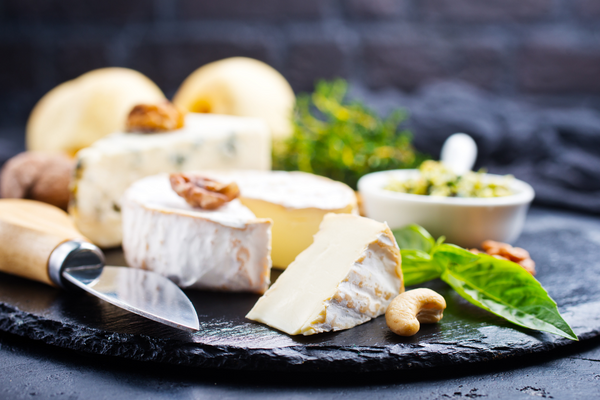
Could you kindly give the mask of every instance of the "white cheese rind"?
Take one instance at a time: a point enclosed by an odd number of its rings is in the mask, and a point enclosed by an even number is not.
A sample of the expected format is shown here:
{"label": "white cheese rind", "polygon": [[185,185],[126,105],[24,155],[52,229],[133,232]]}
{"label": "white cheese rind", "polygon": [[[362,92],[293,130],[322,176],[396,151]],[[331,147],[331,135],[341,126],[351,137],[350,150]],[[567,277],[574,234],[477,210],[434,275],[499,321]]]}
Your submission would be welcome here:
{"label": "white cheese rind", "polygon": [[357,208],[356,194],[350,187],[341,182],[332,180],[328,178],[308,173],[297,171],[239,171],[217,172],[208,171],[208,175],[224,181],[236,181],[244,198],[266,201],[290,209],[318,209],[331,212],[344,209],[350,209],[355,212]]}
{"label": "white cheese rind", "polygon": [[257,218],[236,199],[216,210],[209,211],[192,208],[170,188],[167,174],[145,178],[133,184],[123,198],[123,248],[128,266],[154,271],[169,278],[183,288],[192,288],[263,293],[268,288],[271,266],[270,249],[271,235],[271,221]]}
{"label": "white cheese rind", "polygon": [[246,317],[263,323],[292,335],[302,334],[307,335],[350,328],[383,314],[394,296],[403,291],[400,252],[393,236],[386,224],[353,215],[343,214],[328,214],[324,219],[312,245],[300,254],[264,295],[258,301]]}
{"label": "white cheese rind", "polygon": [[142,178],[160,173],[210,169],[218,170],[239,169],[269,170],[271,166],[271,136],[265,123],[257,119],[217,115],[187,114],[185,127],[178,131],[151,134],[119,133],[103,138],[77,154],[78,165],[72,184],[72,201],[69,209],[79,230],[94,243],[102,247],[118,246],[121,242],[121,198],[126,189],[134,182]]}
{"label": "white cheese rind", "polygon": [[384,314],[392,300],[400,291],[402,280],[396,272],[398,260],[395,252],[388,250],[396,245],[387,233],[382,233],[375,242],[370,243],[367,248],[361,255],[358,261],[354,263],[345,279],[338,285],[335,293],[332,298],[324,302],[324,308],[316,319],[305,324],[301,329],[303,335],[348,329]]}

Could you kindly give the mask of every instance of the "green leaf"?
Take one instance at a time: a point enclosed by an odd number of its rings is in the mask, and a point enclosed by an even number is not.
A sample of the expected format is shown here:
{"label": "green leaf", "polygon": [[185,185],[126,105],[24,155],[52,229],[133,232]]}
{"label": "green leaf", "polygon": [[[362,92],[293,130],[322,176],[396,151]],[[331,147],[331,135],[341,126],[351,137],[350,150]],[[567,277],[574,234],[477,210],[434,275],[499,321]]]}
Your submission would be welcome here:
{"label": "green leaf", "polygon": [[475,261],[465,263],[471,256],[467,255],[468,251],[454,246],[445,245],[436,252],[434,257],[439,259],[445,268],[440,277],[464,298],[473,304],[523,327],[549,332],[573,340],[578,340],[576,335],[560,314],[556,304],[539,282],[521,267],[513,262],[498,259],[485,254],[476,255]]}
{"label": "green leaf", "polygon": [[[425,282],[439,277],[442,271],[441,267],[431,255],[438,244],[430,234],[423,228],[416,224],[412,224],[400,229],[393,230],[393,233],[401,250],[403,276],[405,286],[410,286]],[[444,240],[442,237],[440,242]]]}
{"label": "green leaf", "polygon": [[392,231],[401,249],[404,284],[409,287],[439,277],[456,290],[460,295],[473,304],[523,327],[549,332],[574,340],[578,340],[571,328],[561,316],[555,303],[538,281],[520,266],[510,261],[497,259],[486,254],[476,254],[455,245],[443,243],[444,238],[440,237],[437,241],[424,229],[416,224]]}
{"label": "green leaf", "polygon": [[462,264],[469,264],[477,261],[480,259],[480,255],[471,252],[465,249],[458,246],[452,244],[448,244],[444,243],[439,245],[436,247],[435,256],[439,261],[439,262],[445,266],[449,263]]}
{"label": "green leaf", "polygon": [[439,277],[442,272],[442,268],[431,256],[431,255],[421,250],[415,250],[407,249],[405,250],[401,250],[402,260],[402,267],[404,283],[405,286],[410,286],[422,283]]}
{"label": "green leaf", "polygon": [[436,242],[434,239],[425,229],[420,226],[415,224],[412,224],[399,229],[393,230],[393,233],[400,249],[403,250],[418,250],[430,254],[435,246]]}

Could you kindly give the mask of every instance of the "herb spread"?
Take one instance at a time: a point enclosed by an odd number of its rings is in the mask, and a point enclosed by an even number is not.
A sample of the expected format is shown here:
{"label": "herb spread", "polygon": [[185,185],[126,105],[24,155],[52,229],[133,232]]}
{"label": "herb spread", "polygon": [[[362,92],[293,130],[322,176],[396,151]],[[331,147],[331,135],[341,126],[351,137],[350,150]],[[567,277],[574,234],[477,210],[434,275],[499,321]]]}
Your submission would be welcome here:
{"label": "herb spread", "polygon": [[440,162],[429,160],[422,163],[419,169],[420,173],[418,177],[402,181],[394,179],[389,182],[384,189],[396,192],[420,195],[425,195],[445,197],[469,197],[484,198],[508,196],[513,194],[510,188],[511,183],[514,179],[513,175],[508,175],[494,179],[491,178],[482,171],[474,172],[469,171],[463,175],[457,175]]}

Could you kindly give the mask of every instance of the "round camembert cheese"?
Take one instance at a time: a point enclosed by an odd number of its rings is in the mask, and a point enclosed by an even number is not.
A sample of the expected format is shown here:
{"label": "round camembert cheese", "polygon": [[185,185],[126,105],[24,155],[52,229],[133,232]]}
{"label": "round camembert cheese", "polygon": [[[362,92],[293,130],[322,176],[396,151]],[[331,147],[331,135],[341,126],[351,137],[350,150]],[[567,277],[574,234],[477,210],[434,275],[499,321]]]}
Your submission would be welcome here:
{"label": "round camembert cheese", "polygon": [[235,291],[246,291],[264,293],[270,282],[271,256],[271,220],[257,217],[237,199],[214,210],[205,210],[192,207],[172,190],[167,173],[145,178],[134,183],[126,192],[122,200],[123,248],[128,266],[157,272],[169,278],[182,287]]}
{"label": "round camembert cheese", "polygon": [[273,222],[272,258],[274,268],[286,268],[304,250],[310,246],[324,216],[329,213],[337,213],[358,214],[357,199],[354,191],[343,183],[319,176],[303,172],[263,171],[240,171],[218,172],[212,171],[201,174],[223,181],[235,181],[240,189],[240,201],[259,218],[270,218]]}

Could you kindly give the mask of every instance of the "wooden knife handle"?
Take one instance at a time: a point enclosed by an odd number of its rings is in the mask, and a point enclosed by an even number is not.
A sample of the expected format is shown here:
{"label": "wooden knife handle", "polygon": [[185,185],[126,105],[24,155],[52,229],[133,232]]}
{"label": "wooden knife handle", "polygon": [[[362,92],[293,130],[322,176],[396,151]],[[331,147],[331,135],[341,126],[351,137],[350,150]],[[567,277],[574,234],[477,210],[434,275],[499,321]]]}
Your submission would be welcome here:
{"label": "wooden knife handle", "polygon": [[66,241],[76,239],[87,241],[77,230],[67,213],[56,207],[48,204],[31,200],[17,199],[0,199],[0,271],[39,281],[54,286],[48,272],[48,261],[51,254],[56,247]]}

